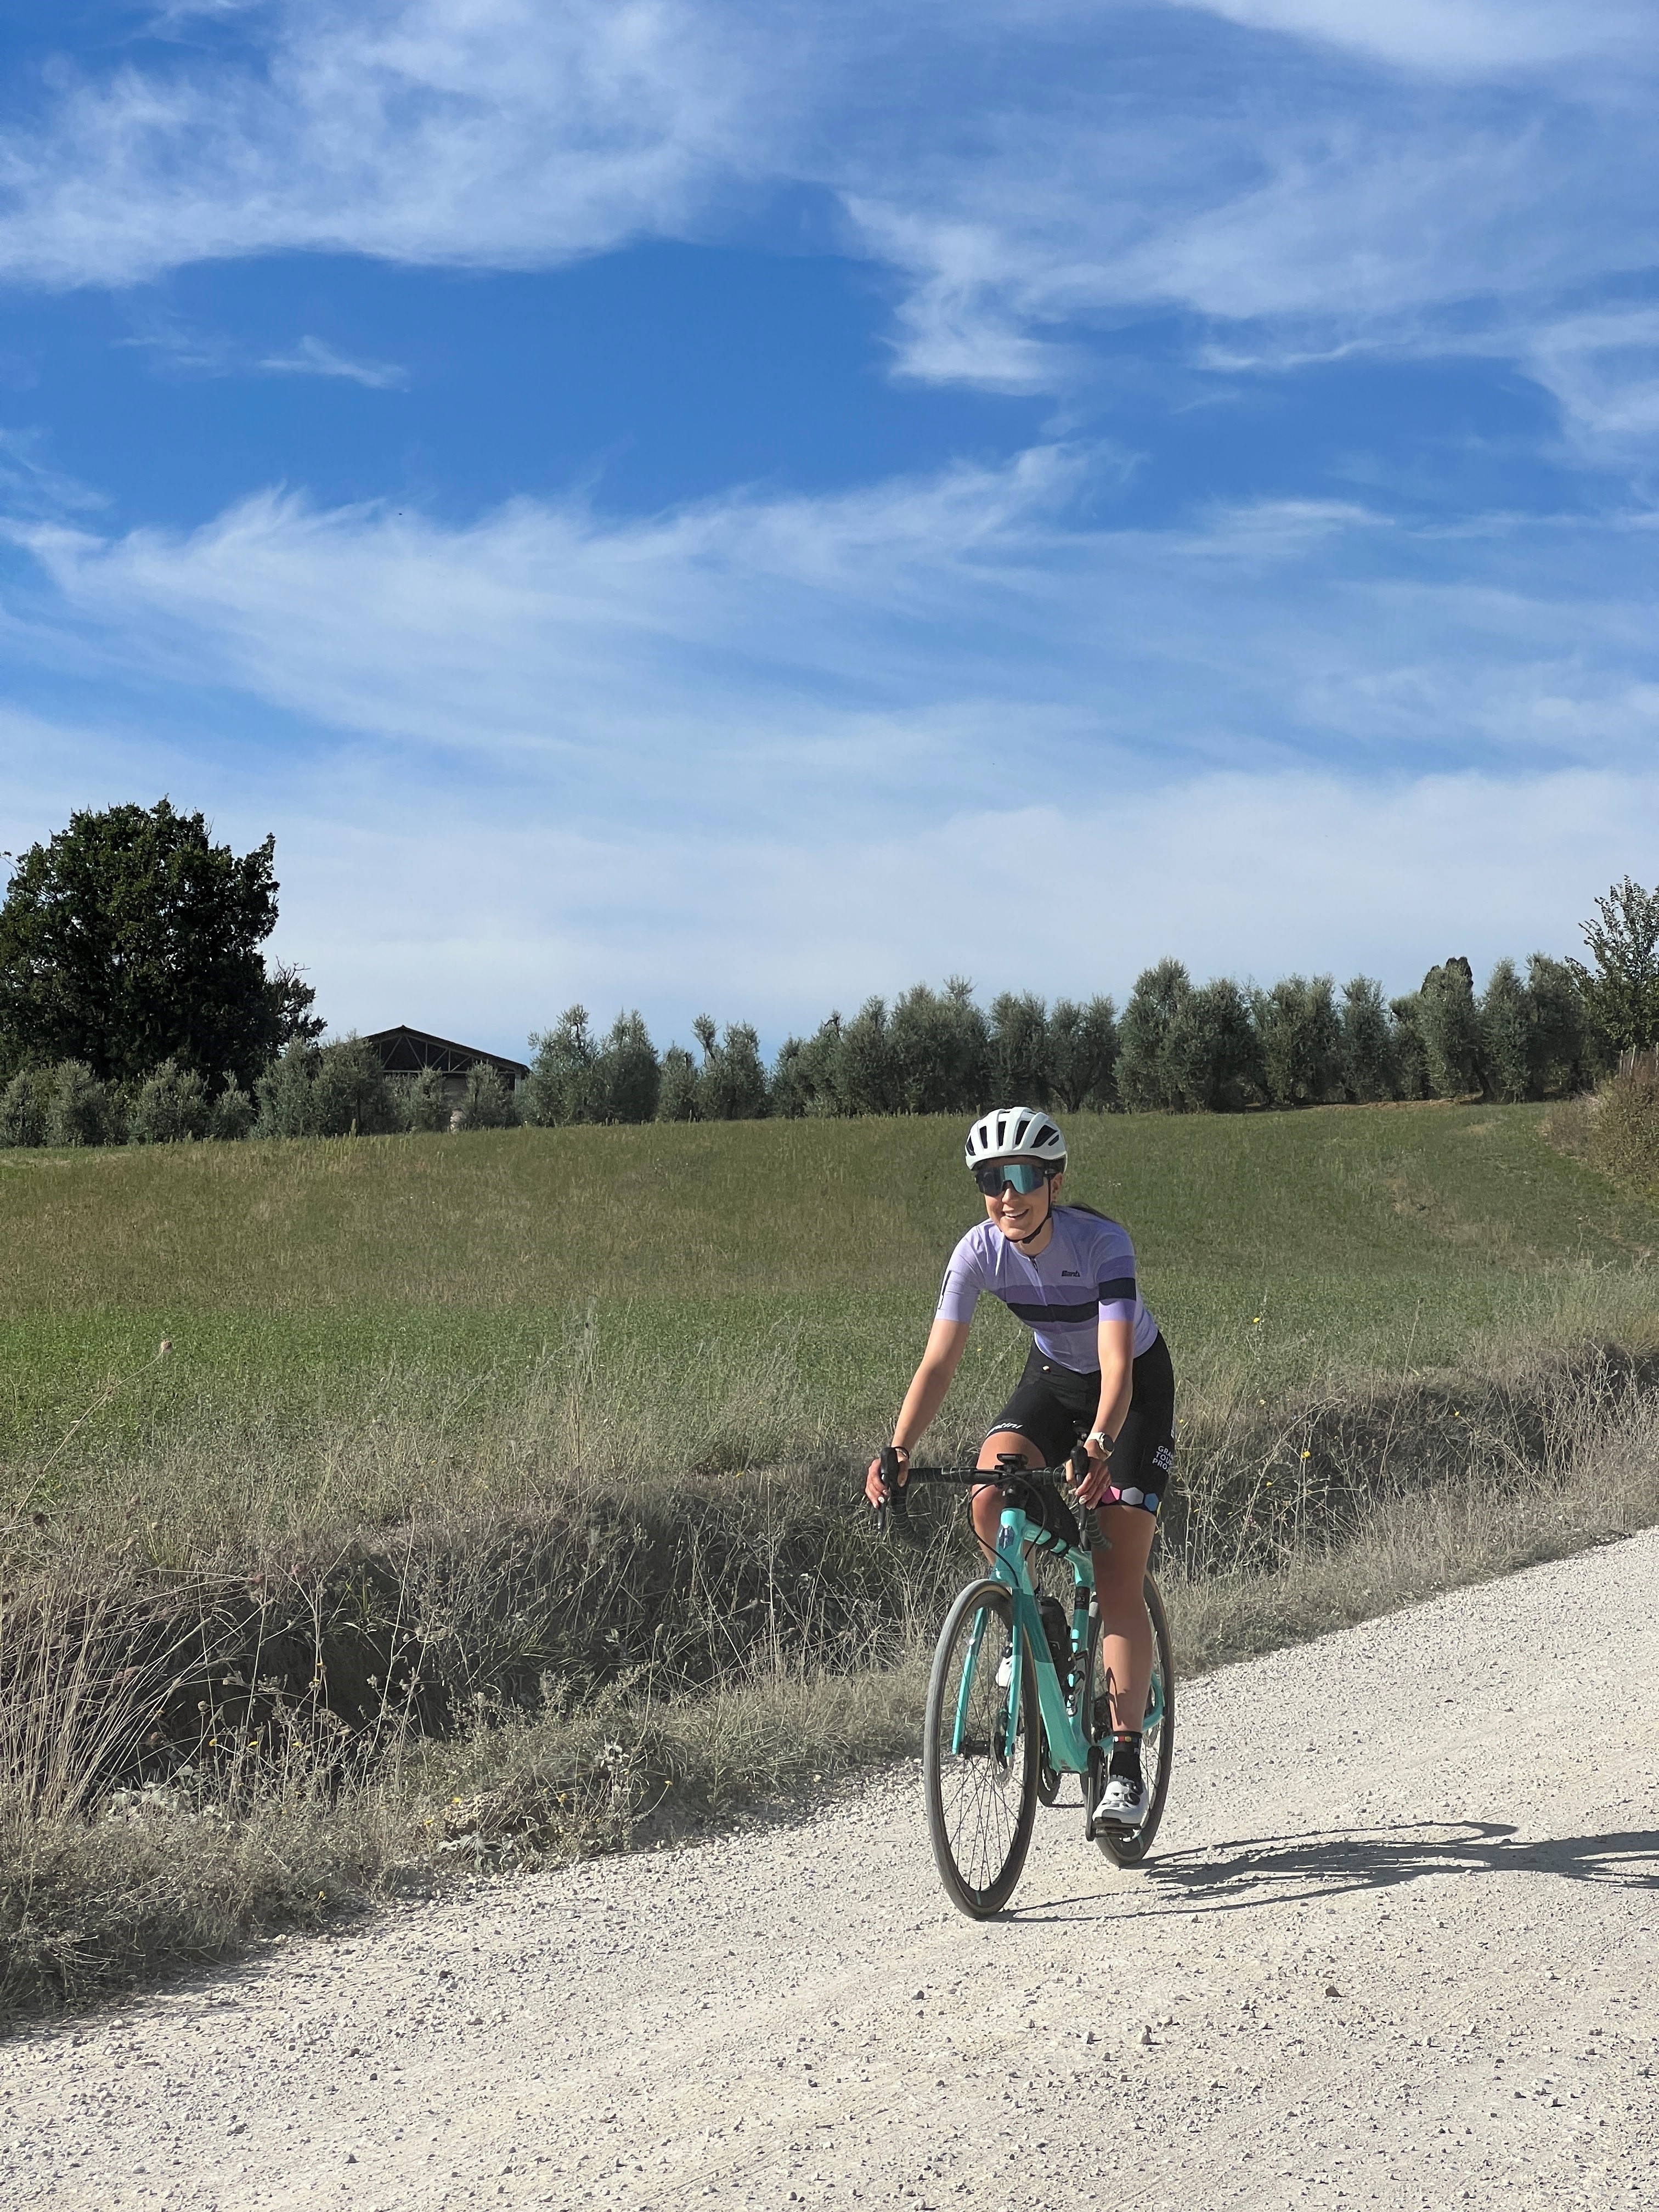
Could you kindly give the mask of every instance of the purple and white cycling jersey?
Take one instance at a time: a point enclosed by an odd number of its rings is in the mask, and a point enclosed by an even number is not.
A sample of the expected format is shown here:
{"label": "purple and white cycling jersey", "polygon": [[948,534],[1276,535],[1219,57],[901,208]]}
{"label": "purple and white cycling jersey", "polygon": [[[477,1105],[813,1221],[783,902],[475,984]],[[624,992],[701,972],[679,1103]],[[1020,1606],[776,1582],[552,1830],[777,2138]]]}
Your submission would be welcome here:
{"label": "purple and white cycling jersey", "polygon": [[1041,1255],[1030,1258],[988,1220],[977,1224],[958,1242],[947,1267],[935,1317],[962,1322],[970,1321],[981,1294],[994,1296],[1032,1329],[1036,1346],[1044,1356],[1078,1373],[1092,1373],[1099,1368],[1097,1324],[1102,1320],[1133,1322],[1133,1355],[1137,1358],[1157,1340],[1158,1324],[1138,1295],[1133,1243],[1121,1224],[1062,1205],[1054,1209],[1054,1234]]}

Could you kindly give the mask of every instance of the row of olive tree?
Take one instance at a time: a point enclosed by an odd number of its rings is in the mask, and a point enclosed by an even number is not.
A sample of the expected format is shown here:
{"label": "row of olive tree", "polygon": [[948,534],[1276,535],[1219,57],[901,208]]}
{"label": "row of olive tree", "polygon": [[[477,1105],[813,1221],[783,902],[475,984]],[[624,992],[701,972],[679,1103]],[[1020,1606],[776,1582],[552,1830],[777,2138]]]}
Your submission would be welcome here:
{"label": "row of olive tree", "polygon": [[1417,991],[1389,1000],[1376,981],[1356,976],[1339,994],[1331,976],[1287,977],[1263,990],[1222,978],[1196,986],[1181,962],[1164,960],[1139,976],[1120,1020],[1109,998],[1047,1003],[1031,994],[1001,994],[983,1011],[963,979],[869,1000],[850,1021],[834,1012],[809,1038],[787,1038],[769,1071],[753,1027],[697,1018],[696,1053],[676,1043],[659,1054],[638,1012],[622,1013],[601,1036],[580,1006],[530,1041],[535,1064],[515,1093],[486,1062],[473,1066],[458,1109],[435,1071],[413,1079],[389,1077],[372,1046],[354,1036],[320,1046],[297,999],[291,1041],[247,1093],[231,1071],[215,1090],[191,1062],[171,1055],[141,1078],[110,1078],[82,1057],[27,1060],[0,1093],[0,1145],[90,1144],[493,1128],[514,1126],[970,1111],[999,1100],[1024,1099],[1063,1109],[1191,1111],[1436,1097],[1544,1097],[1585,1088],[1621,1050],[1659,1043],[1659,898],[1626,878],[1601,899],[1583,933],[1593,965],[1533,954],[1523,975],[1503,959],[1478,994],[1468,961],[1455,957],[1430,970]]}
{"label": "row of olive tree", "polygon": [[1524,979],[1510,960],[1500,961],[1478,996],[1468,961],[1456,957],[1430,970],[1418,991],[1388,1000],[1374,979],[1356,976],[1339,995],[1331,977],[1292,977],[1249,993],[1225,978],[1195,988],[1181,963],[1168,960],[1140,976],[1120,1026],[1117,1101],[1130,1110],[1236,1110],[1252,1106],[1481,1096],[1509,1101],[1562,1094],[1583,1087],[1605,1068],[1611,1054],[1571,965],[1540,954],[1531,957]]}
{"label": "row of olive tree", "polygon": [[1204,1110],[1479,1095],[1507,1101],[1567,1093],[1592,1083],[1621,1049],[1659,1044],[1659,896],[1626,877],[1599,900],[1583,930],[1589,963],[1533,954],[1523,974],[1501,959],[1478,994],[1468,960],[1456,956],[1430,970],[1418,990],[1390,1000],[1376,980],[1356,976],[1338,994],[1333,977],[1287,977],[1262,990],[1223,978],[1196,986],[1181,962],[1167,959],[1141,974],[1120,1019],[1109,998],[1046,1002],[1032,994],[1001,994],[981,1011],[967,981],[954,977],[939,992],[920,983],[892,1002],[872,997],[850,1020],[834,1012],[809,1038],[788,1037],[768,1071],[753,1027],[700,1017],[693,1027],[699,1053],[672,1043],[659,1058],[638,1012],[622,1014],[602,1037],[577,1006],[531,1043],[536,1063],[520,1100],[525,1120],[541,1124],[970,1111],[997,1100],[1026,1099],[1066,1109]]}
{"label": "row of olive tree", "polygon": [[721,1030],[707,1014],[692,1024],[698,1051],[672,1043],[659,1056],[638,1012],[620,1014],[608,1034],[595,1035],[585,1009],[572,1006],[548,1032],[530,1038],[535,1062],[518,1098],[524,1120],[537,1125],[970,1111],[995,1097],[1030,1097],[1070,1106],[1111,1106],[1116,1024],[1110,1000],[1097,998],[1081,1007],[1062,999],[1051,1008],[1032,995],[1002,994],[982,1012],[966,981],[954,978],[939,993],[920,983],[893,1003],[872,997],[850,1021],[834,1012],[809,1039],[787,1039],[769,1072],[753,1026],[738,1022]]}
{"label": "row of olive tree", "polygon": [[30,1064],[19,1070],[0,1092],[0,1147],[159,1143],[205,1138],[240,1139],[250,1134],[257,1118],[254,1101],[230,1074],[214,1095],[197,1071],[168,1058],[141,1081],[126,1084],[105,1080],[84,1060],[70,1058],[51,1064]]}
{"label": "row of olive tree", "polygon": [[1001,994],[983,1011],[961,978],[937,991],[919,984],[891,1004],[872,997],[851,1020],[834,1012],[809,1038],[787,1038],[769,1072],[752,1026],[696,1022],[696,1053],[672,1044],[659,1057],[638,1013],[623,1014],[600,1036],[580,1006],[531,1042],[535,1064],[515,1103],[524,1120],[538,1125],[969,1111],[1015,1098],[1065,1109],[1235,1111],[1254,1107],[1483,1095],[1504,1101],[1559,1095],[1595,1080],[1613,1049],[1573,965],[1534,954],[1522,974],[1501,960],[1478,995],[1469,963],[1457,957],[1431,970],[1418,991],[1389,1000],[1378,981],[1357,976],[1339,994],[1332,977],[1288,977],[1263,990],[1222,979],[1195,986],[1182,963],[1169,959],[1142,973],[1120,1018],[1110,998],[1046,1002],[1034,994]]}
{"label": "row of olive tree", "polygon": [[1418,992],[1388,1000],[1377,981],[1357,976],[1339,994],[1330,976],[1294,977],[1249,991],[1226,977],[1195,986],[1182,963],[1166,959],[1140,975],[1120,1019],[1109,998],[1048,1005],[1034,994],[1002,994],[983,1012],[959,978],[938,993],[918,984],[892,1005],[872,998],[850,1021],[833,1013],[809,1039],[787,1039],[769,1072],[752,1026],[696,1022],[696,1054],[674,1044],[659,1055],[636,1012],[597,1036],[580,1006],[532,1041],[535,1063],[515,1092],[487,1062],[473,1066],[458,1106],[434,1069],[414,1079],[389,1076],[372,1045],[353,1036],[324,1046],[296,1038],[258,1080],[252,1098],[231,1077],[214,1096],[196,1071],[170,1060],[136,1086],[110,1085],[76,1060],[21,1070],[0,1096],[0,1145],[80,1145],[362,1134],[599,1123],[973,1111],[995,1101],[1026,1100],[1064,1109],[1197,1111],[1478,1095],[1510,1101],[1583,1089],[1607,1067],[1613,1049],[1572,966],[1535,954],[1523,975],[1501,960],[1478,995],[1468,962],[1455,957],[1429,971]]}
{"label": "row of olive tree", "polygon": [[231,1077],[213,1094],[195,1070],[169,1059],[137,1085],[107,1084],[81,1060],[21,1069],[0,1093],[0,1146],[87,1146],[244,1139],[250,1137],[338,1136],[510,1127],[520,1121],[519,1101],[489,1063],[473,1066],[459,1103],[451,1101],[441,1076],[431,1069],[413,1079],[388,1075],[374,1048],[355,1035],[323,1046],[297,1038],[258,1080],[252,1097]]}
{"label": "row of olive tree", "polygon": [[452,1101],[443,1075],[429,1067],[413,1077],[388,1075],[374,1047],[355,1035],[321,1047],[296,1039],[257,1083],[258,1119],[252,1133],[258,1137],[346,1136],[488,1129],[516,1126],[520,1118],[518,1101],[493,1066],[481,1061],[471,1066],[459,1102]]}

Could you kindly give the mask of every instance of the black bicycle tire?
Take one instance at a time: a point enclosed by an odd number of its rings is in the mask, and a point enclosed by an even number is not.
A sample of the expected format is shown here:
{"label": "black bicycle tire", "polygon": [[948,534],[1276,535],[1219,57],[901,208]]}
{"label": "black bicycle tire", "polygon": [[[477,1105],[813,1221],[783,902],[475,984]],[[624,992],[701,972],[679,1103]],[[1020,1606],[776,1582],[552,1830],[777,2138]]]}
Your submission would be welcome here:
{"label": "black bicycle tire", "polygon": [[930,1677],[923,1735],[924,1794],[933,1853],[946,1892],[958,1909],[973,1918],[988,1918],[1004,1908],[1017,1885],[1028,1853],[1036,1815],[1040,1717],[1035,1670],[1029,1650],[1021,1670],[1021,1765],[1018,1802],[1009,1849],[994,1881],[980,1887],[969,1881],[956,1862],[944,1799],[942,1747],[949,1737],[944,1711],[949,1685],[951,1652],[974,1613],[985,1606],[1012,1620],[1012,1601],[1006,1587],[990,1577],[966,1586],[954,1602],[941,1629]]}
{"label": "black bicycle tire", "polygon": [[[1171,1773],[1175,1741],[1176,1691],[1172,1645],[1164,1602],[1152,1576],[1148,1572],[1142,1589],[1153,1632],[1155,1668],[1161,1671],[1164,1704],[1158,1736],[1154,1771],[1146,1775],[1149,1802],[1146,1818],[1133,1830],[1106,1824],[1097,1824],[1094,1838],[1104,1854],[1119,1865],[1134,1864],[1144,1859],[1156,1838],[1166,1806]],[[1099,1640],[1097,1637],[1090,1659],[1091,1694],[1093,1691]]]}

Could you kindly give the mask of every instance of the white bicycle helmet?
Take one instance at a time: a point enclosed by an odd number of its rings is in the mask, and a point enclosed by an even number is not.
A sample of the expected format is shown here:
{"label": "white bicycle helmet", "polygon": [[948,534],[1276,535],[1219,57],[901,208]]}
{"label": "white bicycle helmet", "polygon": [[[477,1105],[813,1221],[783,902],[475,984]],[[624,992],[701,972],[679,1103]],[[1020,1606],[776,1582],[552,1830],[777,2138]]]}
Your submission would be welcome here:
{"label": "white bicycle helmet", "polygon": [[1065,1167],[1068,1151],[1061,1130],[1045,1109],[1032,1106],[1013,1106],[993,1109],[971,1125],[964,1149],[966,1164],[970,1168],[1017,1158],[1033,1159],[1057,1170]]}

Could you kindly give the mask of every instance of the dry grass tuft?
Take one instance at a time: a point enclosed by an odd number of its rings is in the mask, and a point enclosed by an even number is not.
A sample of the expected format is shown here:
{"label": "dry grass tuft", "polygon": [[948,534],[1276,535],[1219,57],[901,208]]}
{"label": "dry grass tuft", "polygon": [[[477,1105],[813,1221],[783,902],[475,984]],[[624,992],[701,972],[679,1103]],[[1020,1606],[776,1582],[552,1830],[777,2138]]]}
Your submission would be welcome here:
{"label": "dry grass tuft", "polygon": [[1640,1063],[1629,1073],[1613,1077],[1600,1091],[1589,1130],[1588,1156],[1591,1163],[1617,1182],[1646,1194],[1659,1186],[1659,1073],[1649,1063]]}

